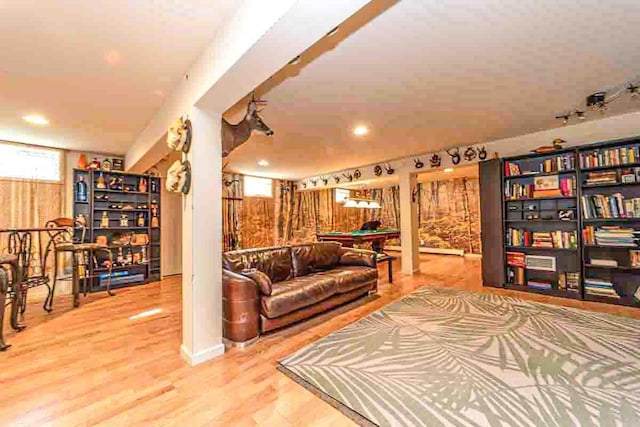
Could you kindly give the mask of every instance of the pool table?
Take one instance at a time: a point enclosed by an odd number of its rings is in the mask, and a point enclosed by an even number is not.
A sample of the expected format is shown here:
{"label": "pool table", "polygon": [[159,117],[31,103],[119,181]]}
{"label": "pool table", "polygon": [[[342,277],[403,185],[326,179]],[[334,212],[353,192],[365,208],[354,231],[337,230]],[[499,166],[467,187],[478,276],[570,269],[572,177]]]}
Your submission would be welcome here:
{"label": "pool table", "polygon": [[317,236],[318,241],[336,241],[341,243],[346,247],[353,247],[354,243],[371,242],[372,244],[372,249],[378,253],[383,253],[384,243],[387,239],[400,237],[400,231],[392,229],[381,229],[373,231],[361,230],[345,232],[334,232],[318,233]]}

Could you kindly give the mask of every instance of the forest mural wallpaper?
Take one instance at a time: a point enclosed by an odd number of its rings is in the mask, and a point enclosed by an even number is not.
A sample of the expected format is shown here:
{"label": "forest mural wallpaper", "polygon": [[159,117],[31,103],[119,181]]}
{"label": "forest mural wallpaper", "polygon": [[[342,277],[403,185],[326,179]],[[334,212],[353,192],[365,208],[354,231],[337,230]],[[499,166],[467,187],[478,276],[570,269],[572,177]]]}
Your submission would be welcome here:
{"label": "forest mural wallpaper", "polygon": [[[295,191],[293,182],[273,180],[273,198],[243,197],[243,175],[225,174],[223,181],[223,212],[224,250],[287,245],[315,241],[317,232],[357,230],[366,220],[381,219],[385,228],[400,228],[399,187],[395,186],[371,189],[369,195],[384,207],[378,210],[347,208],[336,202],[334,189]],[[419,184],[418,198],[419,210],[419,234],[421,247],[461,249],[468,253],[480,253],[479,183],[477,178],[456,178],[448,180],[434,181]],[[399,239],[387,241],[388,245],[400,245]]]}

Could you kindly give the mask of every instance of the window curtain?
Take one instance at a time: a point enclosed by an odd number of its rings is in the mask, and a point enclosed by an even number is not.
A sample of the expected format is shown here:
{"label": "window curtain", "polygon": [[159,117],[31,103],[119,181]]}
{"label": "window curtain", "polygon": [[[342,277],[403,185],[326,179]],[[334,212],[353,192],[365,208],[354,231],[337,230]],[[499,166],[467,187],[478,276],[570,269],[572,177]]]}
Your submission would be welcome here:
{"label": "window curtain", "polygon": [[[61,161],[60,182],[56,183],[33,180],[0,179],[0,228],[29,228],[44,227],[49,220],[65,216],[65,187],[64,174],[65,157],[64,152],[61,152]],[[3,233],[0,237],[0,249],[3,253],[7,253],[8,235]],[[38,265],[34,262],[31,266],[32,274],[41,273],[42,266]],[[34,232],[32,244],[33,252],[38,248],[38,234]],[[36,260],[35,254],[32,254],[32,259]],[[48,264],[47,271],[52,267]]]}
{"label": "window curtain", "polygon": [[280,180],[274,180],[275,192],[276,229],[275,230],[275,246],[284,246],[293,240],[293,212],[295,201],[295,186],[292,181]]}

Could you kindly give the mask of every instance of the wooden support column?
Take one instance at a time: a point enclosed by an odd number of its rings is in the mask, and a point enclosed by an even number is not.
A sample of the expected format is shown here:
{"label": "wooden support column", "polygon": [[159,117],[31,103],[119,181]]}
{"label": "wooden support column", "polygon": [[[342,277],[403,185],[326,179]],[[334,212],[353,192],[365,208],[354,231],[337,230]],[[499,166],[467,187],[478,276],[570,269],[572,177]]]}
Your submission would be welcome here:
{"label": "wooden support column", "polygon": [[409,171],[407,167],[400,171],[399,180],[400,212],[401,246],[402,274],[411,275],[419,269],[419,246],[418,223],[418,208],[417,203],[413,202],[413,197],[414,191],[417,191],[417,176]]}
{"label": "wooden support column", "polygon": [[183,252],[182,300],[183,308],[183,332],[181,354],[192,366],[223,354],[225,349],[222,340],[222,280],[221,269],[222,241],[222,199],[221,114],[194,107],[189,116],[192,123],[193,131],[191,150],[187,157],[191,164],[192,175],[191,192],[183,198],[182,232]]}

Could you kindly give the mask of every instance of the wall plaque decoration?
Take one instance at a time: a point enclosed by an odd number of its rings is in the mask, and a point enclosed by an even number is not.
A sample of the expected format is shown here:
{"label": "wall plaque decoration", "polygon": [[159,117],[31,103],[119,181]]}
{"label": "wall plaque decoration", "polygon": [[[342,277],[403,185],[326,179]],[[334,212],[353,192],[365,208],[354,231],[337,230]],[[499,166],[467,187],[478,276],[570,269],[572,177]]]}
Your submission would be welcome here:
{"label": "wall plaque decoration", "polygon": [[373,171],[375,176],[381,176],[383,171],[381,166],[380,165],[376,165]]}
{"label": "wall plaque decoration", "polygon": [[475,159],[477,154],[475,148],[473,147],[469,147],[465,149],[464,156],[465,160],[470,161],[471,161]]}
{"label": "wall plaque decoration", "polygon": [[356,179],[356,180],[361,178],[361,171],[360,173],[359,169],[356,169],[353,174],[354,179]]}
{"label": "wall plaque decoration", "polygon": [[441,166],[441,156],[436,153],[434,153],[430,158],[429,160],[431,168],[436,168]]}
{"label": "wall plaque decoration", "polygon": [[459,154],[459,150],[457,147],[451,150],[446,150],[447,154],[451,157],[452,162],[454,165],[458,165],[460,163],[461,159],[460,152]]}

